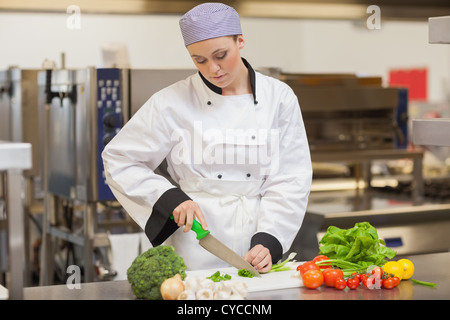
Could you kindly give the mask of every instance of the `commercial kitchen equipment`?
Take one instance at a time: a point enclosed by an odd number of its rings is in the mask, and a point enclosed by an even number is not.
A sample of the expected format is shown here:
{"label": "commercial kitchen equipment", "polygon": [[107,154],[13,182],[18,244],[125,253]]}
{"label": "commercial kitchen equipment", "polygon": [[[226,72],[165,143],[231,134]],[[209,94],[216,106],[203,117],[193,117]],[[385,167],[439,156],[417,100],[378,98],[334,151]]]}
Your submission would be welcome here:
{"label": "commercial kitchen equipment", "polygon": [[408,119],[408,92],[406,88],[396,87],[383,87],[381,77],[360,77],[354,74],[296,74],[280,73],[279,78],[290,85],[298,97],[304,121],[312,158],[315,177],[319,176],[323,169],[327,170],[326,165],[317,166],[320,164],[344,163],[347,169],[350,165],[358,186],[363,181],[365,187],[370,187],[372,179],[371,170],[372,163],[377,160],[388,160],[409,158],[413,161],[414,167],[411,182],[413,186],[413,199],[416,205],[422,202],[423,190],[422,167],[423,152],[419,150],[411,150],[407,148],[409,140]]}
{"label": "commercial kitchen equipment", "polygon": [[280,79],[289,84],[298,97],[304,120],[311,151],[357,150],[406,148],[408,143],[407,124],[408,116],[407,89],[394,87],[383,87],[381,77],[361,77],[354,74],[298,74],[280,73]]}
{"label": "commercial kitchen equipment", "polygon": [[[330,225],[346,228],[353,227],[356,222],[367,221],[377,228],[379,237],[385,241],[386,245],[396,250],[399,256],[441,252],[448,252],[450,248],[450,206],[449,201],[436,202],[422,197],[423,187],[422,167],[421,160],[423,153],[421,149],[403,150],[404,154],[393,148],[400,125],[393,123],[389,131],[388,119],[395,119],[392,115],[387,117],[381,113],[381,119],[375,114],[367,122],[377,121],[382,132],[376,133],[373,137],[380,137],[381,140],[351,138],[351,134],[344,134],[343,147],[350,147],[350,151],[334,154],[329,152],[329,159],[344,161],[355,157],[355,150],[359,155],[359,159],[364,159],[370,154],[369,159],[392,157],[414,158],[415,164],[411,182],[417,190],[413,193],[413,199],[403,197],[398,194],[380,194],[371,189],[330,191],[311,193],[304,221],[291,249],[300,253],[301,259],[308,260],[318,254],[319,241]],[[445,119],[414,119],[412,123],[412,135],[414,144],[448,145],[448,134],[450,127]],[[441,43],[442,39],[448,39],[448,28],[442,28],[443,25],[449,26],[450,17],[446,17],[446,23],[441,18],[437,19],[430,18],[430,42]],[[384,101],[378,93],[377,96],[365,95],[366,100],[360,99],[354,106],[372,106],[375,100],[379,102]],[[314,153],[318,148],[312,148],[312,159],[326,160],[326,152]],[[316,89],[316,94],[328,92],[331,96],[324,98],[332,102],[339,96],[331,91]],[[325,129],[321,126],[321,130],[313,131],[312,142],[318,141],[317,137],[328,137],[321,132]],[[320,143],[321,149],[341,148],[340,144]],[[344,101],[351,103],[356,97],[363,98],[363,94],[359,95],[353,90],[352,98]],[[354,117],[350,117],[351,127],[358,127]],[[339,122],[339,114],[335,112],[338,125],[335,132],[340,132]],[[357,137],[367,129],[357,130]],[[367,148],[366,150],[357,150],[356,146]],[[306,121],[307,123],[309,110],[307,104]],[[407,116],[400,116],[401,121],[407,119]],[[370,90],[384,90],[381,88],[370,88]],[[362,123],[367,120],[355,119]],[[404,132],[402,139],[408,137]],[[323,139],[327,143],[331,139]],[[418,196],[421,201],[416,202]],[[351,90],[358,89],[354,86]],[[363,141],[363,146],[358,142]],[[322,99],[320,94],[318,100]],[[379,130],[369,126],[371,129]],[[390,107],[394,106],[391,102]]]}
{"label": "commercial kitchen equipment", "polygon": [[[24,69],[16,67],[12,67],[6,70],[0,71],[0,140],[6,141],[30,143],[33,148],[33,166],[23,174],[31,179],[40,178],[42,168],[41,167],[40,151],[42,147],[40,140],[42,130],[41,125],[41,119],[39,119],[38,104],[38,94],[37,75],[40,69]],[[34,183],[39,188],[41,182]]]}
{"label": "commercial kitchen equipment", "polygon": [[[32,147],[32,166],[23,172],[25,197],[24,202],[26,238],[24,243],[27,256],[31,255],[30,245],[31,239],[29,238],[33,226],[28,222],[31,220],[35,221],[35,214],[43,212],[42,203],[42,181],[41,177],[42,173],[41,148],[42,128],[38,110],[38,97],[37,74],[40,69],[24,69],[16,67],[11,67],[0,72],[0,140],[21,143],[30,143]],[[31,272],[32,266],[28,257],[25,262],[26,268],[26,280],[27,284],[31,284],[32,280]],[[2,198],[0,189],[0,199]]]}
{"label": "commercial kitchen equipment", "polygon": [[[101,155],[105,145],[119,132],[121,128],[152,94],[166,86],[191,75],[194,71],[187,69],[174,69],[166,70],[103,68],[88,67],[77,69],[46,70],[38,73],[39,101],[45,120],[45,178],[46,207],[45,211],[43,257],[41,261],[41,284],[50,283],[53,270],[53,258],[52,237],[59,238],[83,248],[84,281],[94,280],[94,267],[93,262],[94,248],[108,245],[108,236],[104,229],[101,233],[99,226],[136,226],[127,215],[122,219],[111,221],[99,221],[99,205],[109,208],[114,205],[115,199],[105,180]],[[78,226],[72,221],[78,210],[79,215]]]}
{"label": "commercial kitchen equipment", "polygon": [[25,278],[25,243],[26,239],[25,234],[23,199],[22,195],[23,171],[31,168],[32,164],[32,159],[31,144],[27,143],[16,143],[0,141],[0,173],[6,173],[6,175],[2,175],[0,183],[6,186],[5,190],[6,196],[6,212],[8,224],[7,232],[8,236],[8,249],[9,281],[7,284],[10,299],[23,299],[23,289],[26,283]]}
{"label": "commercial kitchen equipment", "polygon": [[5,71],[0,71],[0,140],[9,141],[11,136],[9,126],[10,128],[10,95],[11,85],[10,76],[9,72]]}

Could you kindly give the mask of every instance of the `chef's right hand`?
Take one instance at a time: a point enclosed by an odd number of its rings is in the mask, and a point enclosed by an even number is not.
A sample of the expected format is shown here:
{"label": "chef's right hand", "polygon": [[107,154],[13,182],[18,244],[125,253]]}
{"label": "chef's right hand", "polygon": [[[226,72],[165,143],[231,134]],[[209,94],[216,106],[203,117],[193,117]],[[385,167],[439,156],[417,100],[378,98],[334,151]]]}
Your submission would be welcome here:
{"label": "chef's right hand", "polygon": [[194,218],[198,220],[202,226],[203,230],[208,230],[207,224],[203,214],[198,204],[191,200],[186,200],[176,207],[172,213],[174,218],[175,223],[179,226],[184,226],[183,232],[187,232],[191,230],[193,221]]}

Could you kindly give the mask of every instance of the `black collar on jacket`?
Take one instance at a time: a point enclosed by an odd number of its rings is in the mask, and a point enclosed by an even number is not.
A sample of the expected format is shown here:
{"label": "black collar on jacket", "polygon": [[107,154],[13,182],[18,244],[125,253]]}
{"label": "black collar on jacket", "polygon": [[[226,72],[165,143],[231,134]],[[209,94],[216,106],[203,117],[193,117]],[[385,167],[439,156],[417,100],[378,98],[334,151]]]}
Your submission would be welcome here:
{"label": "black collar on jacket", "polygon": [[[256,99],[256,77],[255,72],[251,66],[246,59],[242,58],[242,60],[244,64],[247,68],[249,72],[250,83],[253,95],[254,102],[255,106],[258,102]],[[214,92],[221,95],[222,94],[222,90],[221,88],[216,86],[207,80],[200,72],[198,72],[205,85]]]}

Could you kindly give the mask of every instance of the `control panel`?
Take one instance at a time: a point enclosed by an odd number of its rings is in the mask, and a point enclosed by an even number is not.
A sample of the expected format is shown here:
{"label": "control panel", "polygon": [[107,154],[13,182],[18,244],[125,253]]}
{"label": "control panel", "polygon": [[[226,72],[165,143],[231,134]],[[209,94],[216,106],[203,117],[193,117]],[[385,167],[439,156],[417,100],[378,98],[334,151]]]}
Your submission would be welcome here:
{"label": "control panel", "polygon": [[109,68],[97,69],[97,126],[98,130],[97,139],[97,153],[98,175],[97,179],[98,191],[98,200],[114,200],[115,198],[106,182],[102,158],[101,154],[104,148],[113,138],[119,131],[123,125],[124,121],[123,109],[122,82],[120,69]]}

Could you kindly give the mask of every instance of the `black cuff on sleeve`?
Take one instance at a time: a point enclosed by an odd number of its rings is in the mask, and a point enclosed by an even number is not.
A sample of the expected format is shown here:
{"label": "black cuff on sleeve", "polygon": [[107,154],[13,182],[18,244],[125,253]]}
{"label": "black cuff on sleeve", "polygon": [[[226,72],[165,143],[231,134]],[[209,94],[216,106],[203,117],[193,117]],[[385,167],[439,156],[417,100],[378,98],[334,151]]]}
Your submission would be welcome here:
{"label": "black cuff on sleeve", "polygon": [[250,246],[252,249],[255,245],[260,244],[269,249],[272,259],[272,263],[274,264],[278,262],[282,257],[282,247],[279,241],[273,236],[267,233],[263,232],[259,232],[259,233],[254,234],[251,240],[251,244]]}
{"label": "black cuff on sleeve", "polygon": [[179,188],[173,188],[166,191],[155,203],[152,213],[145,226],[145,233],[153,246],[157,246],[164,242],[170,235],[178,229],[178,225],[170,218],[174,209],[183,202],[191,198]]}

